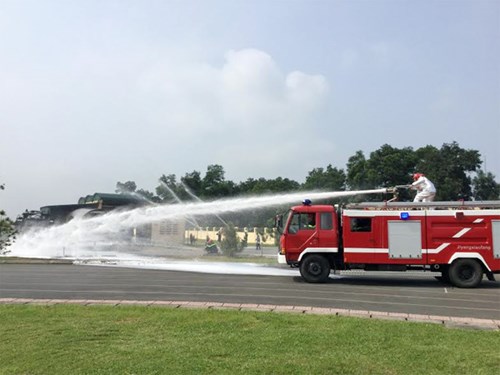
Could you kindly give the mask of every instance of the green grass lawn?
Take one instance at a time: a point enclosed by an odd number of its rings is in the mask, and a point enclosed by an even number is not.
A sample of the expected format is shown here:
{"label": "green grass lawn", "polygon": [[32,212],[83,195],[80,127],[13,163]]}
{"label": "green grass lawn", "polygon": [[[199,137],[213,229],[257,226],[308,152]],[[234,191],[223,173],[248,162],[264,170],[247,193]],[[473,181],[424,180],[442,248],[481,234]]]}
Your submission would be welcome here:
{"label": "green grass lawn", "polygon": [[392,321],[358,319],[347,317],[244,311],[195,309],[176,309],[168,307],[55,305],[51,306],[21,305],[0,305],[0,374],[263,374],[500,374],[500,332],[445,328],[441,325]]}

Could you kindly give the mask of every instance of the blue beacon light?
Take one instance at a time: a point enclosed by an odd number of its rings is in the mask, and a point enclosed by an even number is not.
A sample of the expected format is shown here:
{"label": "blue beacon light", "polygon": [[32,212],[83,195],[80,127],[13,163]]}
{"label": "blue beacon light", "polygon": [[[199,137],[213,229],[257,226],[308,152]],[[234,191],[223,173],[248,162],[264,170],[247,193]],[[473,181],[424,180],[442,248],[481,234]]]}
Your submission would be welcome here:
{"label": "blue beacon light", "polygon": [[410,216],[408,212],[401,212],[400,215],[400,219],[403,220],[407,220],[411,217]]}

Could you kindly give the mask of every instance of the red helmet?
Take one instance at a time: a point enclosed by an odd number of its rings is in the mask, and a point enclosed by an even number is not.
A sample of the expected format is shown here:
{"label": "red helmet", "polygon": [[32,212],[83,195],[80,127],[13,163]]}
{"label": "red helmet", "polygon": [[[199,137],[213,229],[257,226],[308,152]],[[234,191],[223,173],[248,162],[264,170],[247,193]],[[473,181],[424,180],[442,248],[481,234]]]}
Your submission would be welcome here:
{"label": "red helmet", "polygon": [[420,177],[425,176],[421,173],[415,173],[414,175],[413,173],[413,178],[414,180],[418,180]]}

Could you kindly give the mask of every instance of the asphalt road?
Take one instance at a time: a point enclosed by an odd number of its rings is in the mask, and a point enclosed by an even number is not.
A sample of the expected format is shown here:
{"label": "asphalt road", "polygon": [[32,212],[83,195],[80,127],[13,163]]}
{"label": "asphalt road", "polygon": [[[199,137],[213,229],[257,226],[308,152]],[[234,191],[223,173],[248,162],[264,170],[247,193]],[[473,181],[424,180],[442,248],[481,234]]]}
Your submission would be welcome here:
{"label": "asphalt road", "polygon": [[176,271],[61,264],[0,264],[0,298],[70,299],[184,301],[264,304],[292,306],[306,306],[413,314],[418,314],[500,320],[500,283],[485,281],[477,289],[459,289],[443,284],[434,278],[434,274],[415,272],[393,274],[356,272],[343,274],[340,278],[332,277],[327,284],[307,284],[298,276],[258,276],[213,274]]}

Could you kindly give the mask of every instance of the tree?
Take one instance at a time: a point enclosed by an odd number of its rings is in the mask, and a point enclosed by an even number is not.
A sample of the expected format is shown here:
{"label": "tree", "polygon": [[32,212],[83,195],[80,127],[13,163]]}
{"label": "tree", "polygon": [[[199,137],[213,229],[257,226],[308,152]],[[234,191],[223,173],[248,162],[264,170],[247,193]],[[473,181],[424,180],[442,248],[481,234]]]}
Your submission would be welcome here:
{"label": "tree", "polygon": [[427,146],[416,150],[418,160],[415,166],[415,171],[423,173],[435,183],[437,191],[436,200],[447,201],[452,201],[462,199],[469,200],[472,196],[471,181],[470,174],[477,171],[481,165],[480,153],[476,150],[466,150],[459,147],[458,143],[453,142],[450,144],[443,144],[439,150],[433,146]]}
{"label": "tree", "polygon": [[[347,169],[347,184],[350,190],[361,190],[407,184],[411,182],[411,175],[416,172],[421,172],[434,182],[437,189],[436,200],[447,200],[472,199],[471,177],[479,168],[481,164],[480,153],[475,150],[467,150],[460,147],[455,141],[449,144],[444,143],[440,149],[430,145],[420,148],[415,151],[410,147],[398,149],[386,144],[379,149],[371,153],[369,159],[365,159],[364,155],[360,150],[348,160]],[[480,196],[495,196],[496,192],[494,183],[483,177],[476,181],[482,186]],[[407,200],[411,198],[410,191],[404,190],[400,192],[400,199]],[[368,200],[372,199],[379,200],[381,197],[371,196],[365,198]]]}
{"label": "tree", "polygon": [[[249,178],[235,186],[234,193],[241,195],[258,195],[282,193],[299,190],[301,185],[297,182],[286,178],[266,179],[261,177],[260,179]],[[247,210],[244,214],[238,213],[225,214],[225,217],[240,227],[246,227],[261,226],[268,222],[270,218],[274,218],[278,214],[288,209],[288,206],[283,208],[273,207]]]}
{"label": "tree", "polygon": [[223,233],[223,237],[221,243],[221,250],[224,255],[232,257],[238,252],[242,250],[242,246],[240,246],[240,240],[237,234],[236,229],[233,223],[229,222],[224,228]]}
{"label": "tree", "polygon": [[371,185],[367,177],[367,162],[363,152],[359,150],[352,156],[348,159],[347,168],[347,176],[346,180],[347,186],[349,190],[361,190],[366,189]]}
{"label": "tree", "polygon": [[128,181],[123,183],[121,182],[117,182],[115,192],[118,193],[123,194],[135,192],[137,187],[135,182],[133,181]]}
{"label": "tree", "polygon": [[274,193],[278,193],[297,190],[300,188],[300,184],[298,182],[285,178],[278,177],[278,178],[269,180],[264,178],[254,179],[249,177],[246,181],[242,182],[236,186],[236,191],[242,194],[253,194]]}
{"label": "tree", "polygon": [[192,191],[188,192],[183,184],[177,181],[175,174],[170,174],[168,175],[162,175],[159,180],[160,184],[156,189],[156,193],[160,198],[162,202],[179,203],[193,200]]}
{"label": "tree", "polygon": [[371,153],[369,159],[366,164],[366,172],[372,188],[387,187],[398,185],[408,184],[411,175],[416,162],[416,157],[415,153],[411,147],[402,148],[402,149],[395,148],[386,144],[379,149]]}
{"label": "tree", "polygon": [[136,194],[142,197],[151,202],[158,203],[162,202],[161,201],[161,200],[158,196],[148,190],[140,189],[136,191]]}
{"label": "tree", "polygon": [[[369,189],[388,187],[399,185],[405,185],[411,182],[411,177],[416,161],[416,157],[415,153],[411,147],[402,148],[402,149],[395,148],[385,143],[381,148],[372,152],[369,159],[366,161],[364,170],[365,176],[365,180],[369,185]],[[410,199],[410,194],[408,190],[399,190],[399,199],[406,200]],[[371,196],[362,198],[366,200],[377,200],[384,199],[384,197]]]}
{"label": "tree", "polygon": [[[14,224],[11,219],[7,217],[4,210],[0,210],[0,254],[4,254],[8,252],[7,247],[12,244],[15,239],[16,230],[15,229]],[[5,190],[5,185],[0,183],[0,190]]]}
{"label": "tree", "polygon": [[[355,155],[349,158],[347,165],[347,177],[346,181],[348,190],[362,190],[373,189],[378,185],[377,178],[377,174],[373,171],[369,171],[373,166],[370,167],[369,162],[365,157],[362,151],[357,151]],[[367,196],[356,195],[358,196],[349,197],[344,199],[344,201],[357,202],[361,201],[378,200],[382,198],[371,195]]]}
{"label": "tree", "polygon": [[333,191],[338,191],[345,190],[346,178],[345,172],[341,169],[334,168],[330,163],[326,168],[326,171],[322,168],[316,168],[310,171],[302,188],[309,190],[314,189],[323,189]]}
{"label": "tree", "polygon": [[481,170],[479,170],[473,180],[473,196],[475,200],[496,200],[500,199],[500,185],[496,182],[493,174],[489,172],[487,173]]}
{"label": "tree", "polygon": [[203,197],[210,198],[220,198],[234,196],[236,189],[234,182],[230,181],[226,181],[224,176],[225,174],[223,167],[219,165],[210,165],[207,167],[207,171],[202,181],[202,193]]}
{"label": "tree", "polygon": [[202,193],[202,183],[201,176],[200,172],[196,171],[194,171],[190,173],[186,173],[184,177],[181,178],[181,183],[193,194],[197,197],[198,197],[203,194]]}
{"label": "tree", "polygon": [[178,195],[180,195],[178,183],[177,183],[175,174],[171,174],[167,175],[163,174],[159,179],[160,184],[156,188],[156,193],[162,202],[178,203],[179,200],[182,200],[182,197]]}

